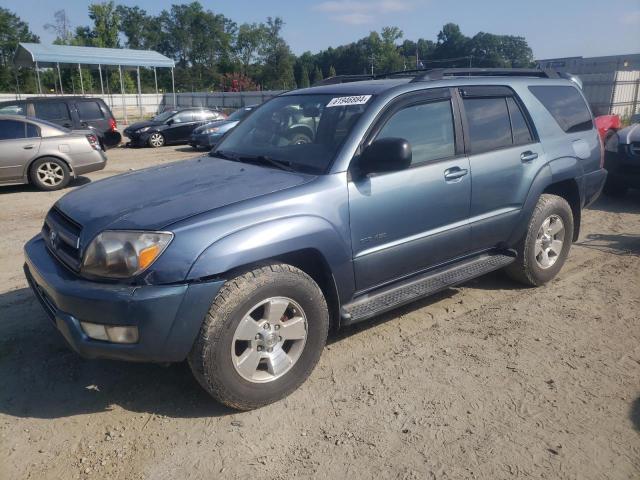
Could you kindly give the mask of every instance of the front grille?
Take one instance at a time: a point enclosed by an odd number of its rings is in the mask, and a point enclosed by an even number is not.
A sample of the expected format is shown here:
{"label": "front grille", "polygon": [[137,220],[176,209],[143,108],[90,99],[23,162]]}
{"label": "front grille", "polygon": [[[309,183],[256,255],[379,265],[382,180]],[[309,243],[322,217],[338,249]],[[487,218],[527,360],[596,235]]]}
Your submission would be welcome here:
{"label": "front grille", "polygon": [[43,226],[42,235],[50,251],[65,265],[75,271],[79,271],[81,262],[80,235],[82,227],[54,207],[48,213]]}

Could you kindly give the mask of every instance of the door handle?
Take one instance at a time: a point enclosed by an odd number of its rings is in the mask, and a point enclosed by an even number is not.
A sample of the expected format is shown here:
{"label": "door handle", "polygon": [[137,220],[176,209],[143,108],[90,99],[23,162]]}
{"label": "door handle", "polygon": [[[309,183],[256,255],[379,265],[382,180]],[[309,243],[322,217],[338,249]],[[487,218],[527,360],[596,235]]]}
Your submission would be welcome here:
{"label": "door handle", "polygon": [[453,167],[444,171],[444,177],[446,181],[450,181],[459,179],[468,174],[468,170],[466,169],[462,169],[458,167]]}
{"label": "door handle", "polygon": [[538,154],[535,152],[530,151],[526,151],[522,153],[520,157],[522,162],[530,162],[538,158]]}
{"label": "door handle", "polygon": [[35,148],[34,147],[34,145],[27,145],[22,148],[26,150],[27,150]]}

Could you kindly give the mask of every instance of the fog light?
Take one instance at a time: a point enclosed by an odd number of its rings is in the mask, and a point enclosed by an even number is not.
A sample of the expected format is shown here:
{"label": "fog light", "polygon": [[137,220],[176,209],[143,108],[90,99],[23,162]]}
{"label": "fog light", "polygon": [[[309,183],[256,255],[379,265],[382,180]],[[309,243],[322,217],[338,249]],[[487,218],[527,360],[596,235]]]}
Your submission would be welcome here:
{"label": "fog light", "polygon": [[115,343],[123,343],[128,344],[137,343],[139,339],[138,328],[135,326],[115,326],[98,324],[87,322],[80,322],[84,333],[89,337],[96,340],[107,341]]}

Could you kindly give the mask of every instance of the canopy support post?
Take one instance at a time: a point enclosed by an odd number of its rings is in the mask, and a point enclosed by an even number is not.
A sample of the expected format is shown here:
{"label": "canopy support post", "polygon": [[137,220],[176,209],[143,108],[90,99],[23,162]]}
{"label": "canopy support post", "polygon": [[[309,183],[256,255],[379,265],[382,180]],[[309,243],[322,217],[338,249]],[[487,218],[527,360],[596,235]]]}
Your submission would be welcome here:
{"label": "canopy support post", "polygon": [[101,93],[103,97],[104,95],[104,89],[102,75],[101,66],[99,63],[98,67],[100,80],[101,89]]}
{"label": "canopy support post", "polygon": [[124,87],[122,71],[122,67],[123,66],[119,65],[119,72],[121,89],[122,101],[122,105],[124,116],[124,124],[126,125],[128,124],[127,117],[126,105]]}
{"label": "canopy support post", "polygon": [[154,77],[155,86],[156,102],[158,105],[156,112],[157,113],[159,112],[159,108],[158,91],[157,75],[156,71],[156,67],[153,67]]}
{"label": "canopy support post", "polygon": [[140,68],[139,66],[136,68],[137,72],[137,82],[138,96],[139,114],[141,120],[143,116],[141,89],[140,72]]}
{"label": "canopy support post", "polygon": [[42,90],[39,72],[38,66],[38,62],[35,62],[35,68],[37,80],[38,87],[38,91],[42,96]]}
{"label": "canopy support post", "polygon": [[64,95],[63,87],[62,82],[60,67],[59,63],[57,63],[57,68],[59,80],[60,87],[60,91],[61,95]]}
{"label": "canopy support post", "polygon": [[173,66],[171,69],[172,83],[173,98],[174,108],[177,108],[177,101],[175,89],[174,70]]}
{"label": "canopy support post", "polygon": [[84,95],[84,89],[82,73],[81,66],[82,65],[78,64],[79,76],[80,77],[81,89],[82,95]]}

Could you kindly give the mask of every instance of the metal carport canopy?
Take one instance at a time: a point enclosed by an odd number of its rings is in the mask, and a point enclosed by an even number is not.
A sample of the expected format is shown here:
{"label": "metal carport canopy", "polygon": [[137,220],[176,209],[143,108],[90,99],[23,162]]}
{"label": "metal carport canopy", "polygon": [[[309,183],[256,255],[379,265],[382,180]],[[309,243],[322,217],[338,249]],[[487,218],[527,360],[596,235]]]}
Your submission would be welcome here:
{"label": "metal carport canopy", "polygon": [[157,52],[149,50],[140,50],[59,45],[48,45],[36,43],[19,43],[14,58],[14,65],[26,67],[46,67],[58,64],[112,65],[126,67],[151,67],[174,68],[176,63],[171,59]]}

